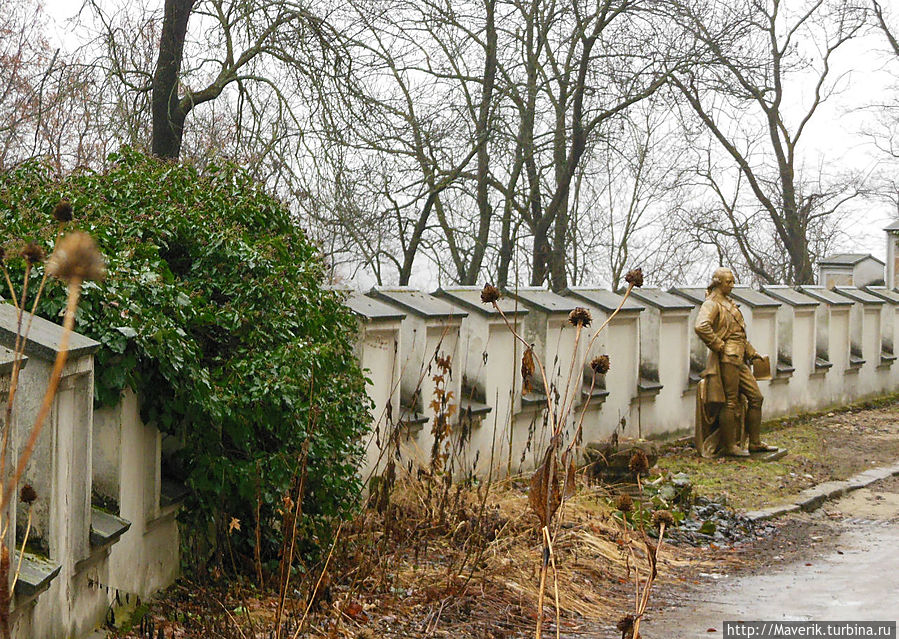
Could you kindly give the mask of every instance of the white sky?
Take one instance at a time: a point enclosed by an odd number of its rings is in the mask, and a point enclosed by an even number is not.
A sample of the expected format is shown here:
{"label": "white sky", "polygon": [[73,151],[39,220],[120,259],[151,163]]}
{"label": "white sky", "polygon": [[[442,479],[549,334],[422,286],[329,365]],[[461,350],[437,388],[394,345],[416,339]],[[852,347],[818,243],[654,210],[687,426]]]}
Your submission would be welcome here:
{"label": "white sky", "polygon": [[[875,126],[875,118],[868,105],[886,100],[899,84],[899,63],[888,54],[883,36],[873,31],[849,43],[840,51],[834,67],[836,73],[845,73],[842,83],[846,88],[821,107],[804,135],[804,154],[807,164],[816,165],[824,159],[825,168],[832,169],[838,161],[837,170],[853,170],[868,174],[888,169],[883,158],[863,132]],[[885,241],[882,229],[894,219],[895,213],[889,204],[871,199],[852,203],[853,212],[846,230],[850,240],[842,251],[870,253],[881,259],[885,259]],[[58,44],[62,43],[72,27],[65,21],[77,15],[82,5],[82,0],[43,0],[47,13],[55,22],[47,36]],[[145,0],[150,7],[163,5],[161,0]],[[135,0],[120,0],[126,3]],[[106,0],[103,4],[114,4]]]}

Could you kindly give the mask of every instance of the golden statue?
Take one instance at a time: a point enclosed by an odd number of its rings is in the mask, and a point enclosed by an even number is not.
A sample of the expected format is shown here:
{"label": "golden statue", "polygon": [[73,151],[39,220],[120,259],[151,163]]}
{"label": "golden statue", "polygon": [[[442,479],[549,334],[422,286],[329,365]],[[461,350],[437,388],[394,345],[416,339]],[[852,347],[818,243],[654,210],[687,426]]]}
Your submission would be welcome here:
{"label": "golden statue", "polygon": [[714,273],[695,325],[695,332],[710,349],[706,369],[702,372],[697,394],[696,431],[696,448],[703,457],[718,455],[745,457],[752,453],[778,450],[760,440],[762,395],[749,363],[756,364],[760,378],[767,362],[767,375],[771,375],[768,358],[758,354],[747,338],[744,319],[738,305],[729,297],[735,282],[733,273],[727,268],[719,268]]}

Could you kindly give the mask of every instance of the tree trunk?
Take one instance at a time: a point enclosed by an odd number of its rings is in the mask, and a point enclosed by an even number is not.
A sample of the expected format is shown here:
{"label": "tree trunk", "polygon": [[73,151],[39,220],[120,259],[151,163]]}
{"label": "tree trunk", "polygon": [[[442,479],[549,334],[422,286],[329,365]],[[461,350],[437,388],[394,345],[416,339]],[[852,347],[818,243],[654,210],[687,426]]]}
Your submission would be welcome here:
{"label": "tree trunk", "polygon": [[163,21],[158,58],[152,84],[152,153],[160,158],[177,159],[180,154],[184,123],[187,113],[179,107],[178,83],[188,22],[195,0],[165,0]]}
{"label": "tree trunk", "polygon": [[492,100],[497,67],[497,33],[495,25],[495,10],[496,0],[485,0],[486,16],[486,41],[483,86],[477,124],[477,142],[479,146],[477,154],[477,192],[476,196],[479,213],[479,222],[477,238],[473,251],[472,258],[462,283],[468,285],[476,285],[486,251],[489,237],[492,209],[489,201],[488,180],[489,163],[488,142]]}

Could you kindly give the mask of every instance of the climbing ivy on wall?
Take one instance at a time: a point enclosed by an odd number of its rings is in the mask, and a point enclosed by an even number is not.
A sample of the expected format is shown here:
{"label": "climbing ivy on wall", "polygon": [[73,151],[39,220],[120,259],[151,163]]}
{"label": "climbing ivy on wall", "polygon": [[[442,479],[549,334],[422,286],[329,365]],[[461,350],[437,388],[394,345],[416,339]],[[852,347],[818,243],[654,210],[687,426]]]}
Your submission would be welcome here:
{"label": "climbing ivy on wall", "polygon": [[[356,470],[369,409],[363,375],[353,355],[354,320],[336,293],[323,287],[323,266],[315,247],[292,220],[284,205],[256,185],[244,171],[232,166],[194,167],[162,162],[126,149],[110,157],[110,168],[104,173],[79,171],[59,180],[41,162],[30,162],[0,175],[0,237],[9,267],[21,278],[23,266],[14,256],[23,241],[37,240],[50,253],[57,232],[48,215],[62,198],[71,201],[75,212],[73,226],[94,235],[109,264],[105,282],[85,284],[75,329],[103,344],[95,359],[96,404],[113,405],[127,386],[140,391],[142,418],[177,438],[182,447],[176,458],[191,493],[183,513],[193,532],[215,530],[240,550],[252,552],[257,500],[261,500],[262,557],[273,559],[279,540],[279,507],[299,469],[299,460],[308,437],[308,464],[301,535],[311,552],[323,527],[351,511],[360,490]],[[50,282],[38,313],[57,322],[66,299],[63,286]],[[228,525],[233,518],[240,520],[243,533]],[[41,271],[37,271],[30,286],[37,287]]]}

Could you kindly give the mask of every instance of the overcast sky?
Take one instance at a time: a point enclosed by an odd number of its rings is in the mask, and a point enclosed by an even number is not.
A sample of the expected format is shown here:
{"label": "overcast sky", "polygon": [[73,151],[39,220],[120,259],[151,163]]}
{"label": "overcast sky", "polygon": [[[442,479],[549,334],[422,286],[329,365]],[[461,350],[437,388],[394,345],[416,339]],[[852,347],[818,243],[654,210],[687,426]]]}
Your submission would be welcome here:
{"label": "overcast sky", "polygon": [[[821,107],[820,111],[810,123],[803,142],[805,161],[811,167],[823,161],[827,170],[859,171],[867,175],[888,169],[865,132],[875,126],[875,118],[870,105],[886,100],[890,92],[894,91],[899,75],[899,64],[885,51],[886,44],[881,34],[873,31],[845,45],[834,65],[836,74],[844,74],[842,81],[843,91]],[[846,229],[850,239],[843,251],[870,253],[882,259],[885,255],[884,227],[894,219],[895,213],[888,203],[867,199],[855,201],[852,205],[853,212]],[[80,0],[44,0],[47,12],[55,22],[47,36],[58,44],[65,41],[65,34],[72,29],[66,21],[76,16],[81,6]],[[162,6],[161,0],[146,0],[152,6]],[[803,90],[809,91],[813,88],[810,82]],[[100,1],[104,4],[118,4],[104,0]]]}

